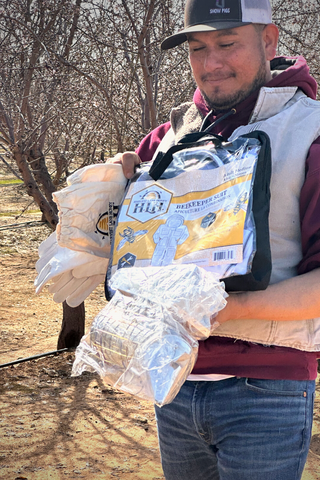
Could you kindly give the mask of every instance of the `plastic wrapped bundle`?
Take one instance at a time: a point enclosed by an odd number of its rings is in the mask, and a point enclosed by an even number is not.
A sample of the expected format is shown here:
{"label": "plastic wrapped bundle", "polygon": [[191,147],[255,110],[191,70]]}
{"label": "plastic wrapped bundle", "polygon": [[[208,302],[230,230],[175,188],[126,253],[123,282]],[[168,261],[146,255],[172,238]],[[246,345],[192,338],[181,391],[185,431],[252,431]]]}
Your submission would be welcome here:
{"label": "plastic wrapped bundle", "polygon": [[190,373],[196,360],[198,349],[198,339],[208,337],[212,331],[212,317],[226,305],[224,283],[218,281],[216,275],[194,265],[172,265],[167,267],[125,268],[118,271],[113,278],[111,283],[116,292],[109,304],[98,314],[93,323],[89,334],[83,338],[76,351],[76,357],[73,367],[72,375],[79,375],[86,370],[99,373],[104,382],[111,384],[123,391],[153,402],[160,406],[171,402]]}
{"label": "plastic wrapped bundle", "polygon": [[109,303],[98,315],[93,323],[89,334],[83,338],[76,351],[76,358],[73,366],[72,375],[79,375],[85,370],[99,373],[104,382],[111,384],[125,392],[135,395],[142,399],[149,400],[161,406],[172,401],[194,365],[197,355],[198,344],[185,329],[181,324],[174,320],[165,307],[139,296],[129,297],[117,292]]}
{"label": "plastic wrapped bundle", "polygon": [[225,307],[227,294],[224,289],[224,283],[220,281],[217,275],[193,264],[179,265],[175,264],[164,267],[149,267],[143,268],[135,267],[118,270],[110,281],[111,288],[132,295],[139,295],[155,302],[161,302],[178,321],[183,324],[196,340],[202,340],[208,337],[212,332],[212,316]]}

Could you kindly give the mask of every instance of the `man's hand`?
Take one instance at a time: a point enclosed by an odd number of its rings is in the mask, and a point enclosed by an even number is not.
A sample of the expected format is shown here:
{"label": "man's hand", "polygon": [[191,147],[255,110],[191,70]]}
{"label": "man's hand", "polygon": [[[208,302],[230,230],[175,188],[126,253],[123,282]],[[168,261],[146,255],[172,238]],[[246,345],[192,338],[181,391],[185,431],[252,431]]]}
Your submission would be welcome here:
{"label": "man's hand", "polygon": [[136,153],[132,152],[126,152],[122,153],[119,153],[112,158],[107,159],[107,163],[114,163],[121,164],[123,169],[123,172],[126,178],[130,179],[134,175],[136,167],[141,163],[141,159],[140,158]]}

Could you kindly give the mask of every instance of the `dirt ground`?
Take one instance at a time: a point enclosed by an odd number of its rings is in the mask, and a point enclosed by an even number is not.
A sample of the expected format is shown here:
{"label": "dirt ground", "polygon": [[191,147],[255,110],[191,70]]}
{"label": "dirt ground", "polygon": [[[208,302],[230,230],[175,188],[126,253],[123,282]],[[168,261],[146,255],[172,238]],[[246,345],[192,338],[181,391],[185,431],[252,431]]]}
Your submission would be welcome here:
{"label": "dirt ground", "polygon": [[[75,352],[64,353],[28,361],[0,369],[0,480],[43,480],[80,479],[93,480],[118,478],[125,480],[164,480],[160,463],[155,422],[152,405],[105,386],[97,375],[86,373],[79,377],[70,377]],[[32,204],[21,216],[20,213],[31,203],[20,185],[0,185],[1,200],[0,225],[0,364],[55,350],[62,317],[62,307],[53,302],[51,296],[46,290],[39,295],[35,295],[33,284],[36,274],[34,266],[37,259],[37,247],[50,233],[49,228],[38,223],[15,227],[11,225],[41,220],[41,213],[31,212],[37,208]],[[316,401],[312,442],[303,480],[320,480],[320,396]],[[105,304],[102,285],[86,301],[86,328]],[[317,390],[319,396],[320,386],[317,381]]]}

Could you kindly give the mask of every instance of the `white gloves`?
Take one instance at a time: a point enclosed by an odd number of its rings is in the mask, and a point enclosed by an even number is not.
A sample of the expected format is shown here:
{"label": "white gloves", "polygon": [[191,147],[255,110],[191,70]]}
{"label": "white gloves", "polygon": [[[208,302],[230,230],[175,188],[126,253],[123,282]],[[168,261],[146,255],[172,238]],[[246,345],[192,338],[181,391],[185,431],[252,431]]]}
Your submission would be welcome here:
{"label": "white gloves", "polygon": [[69,306],[75,307],[81,304],[92,292],[98,285],[104,281],[108,264],[108,259],[102,259],[97,256],[94,260],[69,270],[62,274],[54,277],[53,284],[49,286],[49,292],[54,294],[52,299],[56,302],[59,303],[66,301]]}
{"label": "white gloves", "polygon": [[35,281],[36,293],[40,293],[47,282],[54,282],[49,287],[49,291],[54,294],[52,299],[58,303],[65,301],[72,307],[78,306],[104,280],[107,269],[110,253],[110,236],[118,206],[121,201],[127,181],[123,174],[121,165],[115,164],[100,164],[83,168],[68,178],[68,186],[53,195],[59,209],[59,222],[56,232],[52,233],[38,248],[39,258],[36,264],[38,275]]}
{"label": "white gloves", "polygon": [[[75,307],[81,303],[104,280],[108,264],[108,258],[103,258],[84,252],[75,251],[59,246],[57,241],[55,231],[39,246],[39,252],[40,258],[36,264],[36,268],[38,275],[34,283],[36,287],[36,293],[40,293],[46,283],[53,280],[53,285],[50,285],[49,292],[54,293],[53,300],[60,303],[66,300],[69,306]],[[110,246],[105,250],[105,254],[110,253]]]}

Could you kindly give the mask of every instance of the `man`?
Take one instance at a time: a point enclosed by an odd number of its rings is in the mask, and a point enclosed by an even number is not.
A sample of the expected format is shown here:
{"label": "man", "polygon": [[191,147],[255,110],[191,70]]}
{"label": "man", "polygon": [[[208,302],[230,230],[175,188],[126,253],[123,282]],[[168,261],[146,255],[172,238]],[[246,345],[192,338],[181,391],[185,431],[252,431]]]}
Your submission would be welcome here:
{"label": "man", "polygon": [[112,161],[122,163],[125,176],[130,178],[139,162],[151,160],[156,150],[164,151],[184,135],[220,119],[234,108],[236,112],[214,125],[211,131],[231,140],[242,134],[256,129],[265,131],[270,137],[272,152],[271,200],[269,222],[272,259],[272,274],[270,284],[265,291],[233,293],[229,295],[227,305],[215,319],[220,325],[209,339],[200,343],[198,360],[192,373],[172,403],[156,410],[162,464],[166,480],[297,480],[301,478],[310,442],[314,391],[317,372],[317,353],[320,349],[320,233],[320,105],[315,101],[316,85],[303,58],[275,58],[279,31],[271,19],[271,8],[268,0],[228,0],[222,1],[188,0],[185,9],[185,29],[163,41],[162,48],[166,50],[188,41],[191,67],[198,87],[191,103],[181,105],[172,111],[170,121],[150,133],[142,142],[136,152],[119,153]]}

